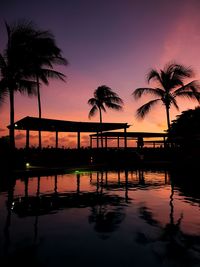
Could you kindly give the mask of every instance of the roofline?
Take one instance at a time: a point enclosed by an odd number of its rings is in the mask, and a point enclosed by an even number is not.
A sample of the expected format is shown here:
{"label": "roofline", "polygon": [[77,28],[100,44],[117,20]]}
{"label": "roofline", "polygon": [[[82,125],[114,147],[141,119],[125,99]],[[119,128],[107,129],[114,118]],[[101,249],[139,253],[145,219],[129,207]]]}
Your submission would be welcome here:
{"label": "roofline", "polygon": [[[82,122],[63,120],[45,118],[31,117],[27,116],[19,120],[14,123],[14,128],[19,130],[42,131],[47,131],[68,132],[78,132],[76,131],[84,132],[88,132],[109,131],[123,129],[128,128],[131,126],[127,124],[129,123],[121,123],[113,122],[115,123],[108,122],[104,122],[100,124],[101,123],[99,122]],[[7,128],[10,129],[12,125],[8,125]],[[102,129],[100,129],[100,125],[101,125]]]}

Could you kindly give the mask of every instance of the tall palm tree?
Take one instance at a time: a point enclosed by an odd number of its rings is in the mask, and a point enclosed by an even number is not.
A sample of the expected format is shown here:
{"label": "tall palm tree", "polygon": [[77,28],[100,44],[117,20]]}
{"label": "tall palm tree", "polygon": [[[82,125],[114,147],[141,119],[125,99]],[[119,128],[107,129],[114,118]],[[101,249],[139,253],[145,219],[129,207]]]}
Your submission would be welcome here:
{"label": "tall palm tree", "polygon": [[[49,78],[58,79],[64,81],[65,75],[60,72],[53,70],[54,65],[67,65],[68,63],[66,59],[62,57],[61,49],[57,47],[55,40],[52,34],[48,31],[43,31],[37,30],[36,34],[30,42],[29,48],[32,48],[28,52],[29,57],[28,58],[30,65],[28,69],[28,75],[34,76],[37,84],[37,94],[38,100],[39,118],[43,117],[42,116],[41,108],[40,85],[40,81],[47,85],[49,84]],[[41,131],[39,131],[39,148],[41,148]]]}
{"label": "tall palm tree", "polygon": [[18,91],[22,93],[26,93],[29,95],[35,94],[36,83],[27,76],[24,71],[27,67],[26,62],[27,62],[26,57],[26,45],[27,41],[34,33],[31,24],[22,21],[15,24],[9,25],[5,22],[7,33],[7,39],[8,37],[7,45],[4,51],[0,56],[0,71],[1,75],[0,86],[0,90],[5,92],[6,91],[8,92],[10,101],[10,127],[9,131],[10,135],[10,147],[15,149],[14,128],[14,92]]}
{"label": "tall palm tree", "polygon": [[193,70],[190,68],[179,64],[173,63],[169,63],[165,65],[163,70],[158,71],[154,69],[150,70],[150,71],[147,75],[147,80],[149,83],[152,79],[154,81],[156,86],[153,88],[138,88],[131,94],[136,98],[134,99],[139,99],[143,95],[150,94],[156,97],[156,98],[141,106],[137,111],[137,116],[140,118],[144,118],[145,116],[151,109],[154,105],[161,101],[164,104],[166,112],[168,131],[170,128],[170,116],[169,112],[172,105],[178,110],[179,108],[176,99],[176,97],[188,98],[194,100],[200,101],[200,95],[199,91],[200,87],[197,81],[194,80],[186,84],[184,84],[185,79],[193,77]]}
{"label": "tall palm tree", "polygon": [[[8,39],[7,46],[3,54],[0,54],[0,62],[1,76],[0,89],[7,89],[10,96],[10,139],[11,147],[15,147],[14,132],[14,92],[19,91],[22,93],[28,93],[28,95],[36,94],[38,95],[39,117],[41,118],[40,82],[41,81],[48,85],[48,78],[55,78],[64,80],[65,75],[52,69],[54,64],[67,64],[67,61],[62,57],[60,49],[56,45],[53,35],[48,31],[40,31],[32,22],[20,21],[19,22],[11,25],[6,24],[7,33]],[[41,148],[41,133],[39,136],[39,143]]]}
{"label": "tall palm tree", "polygon": [[[91,118],[93,116],[99,111],[100,120],[100,124],[102,124],[102,111],[106,112],[106,107],[109,108],[119,111],[120,110],[122,110],[123,100],[119,97],[117,93],[115,93],[112,89],[105,85],[101,85],[103,86],[99,86],[94,92],[94,97],[93,97],[88,100],[88,104],[92,106],[92,107],[89,113],[89,118]],[[101,144],[103,148],[102,130],[101,133]]]}

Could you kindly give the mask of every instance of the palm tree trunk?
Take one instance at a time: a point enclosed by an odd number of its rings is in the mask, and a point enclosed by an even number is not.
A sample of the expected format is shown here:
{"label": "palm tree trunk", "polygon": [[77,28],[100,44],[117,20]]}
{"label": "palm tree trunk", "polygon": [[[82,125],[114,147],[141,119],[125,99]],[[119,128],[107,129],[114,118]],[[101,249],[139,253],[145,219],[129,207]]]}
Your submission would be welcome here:
{"label": "palm tree trunk", "polygon": [[[40,120],[41,118],[41,105],[40,90],[39,77],[38,76],[36,77],[37,81],[37,89],[38,103],[39,118]],[[41,133],[40,129],[38,133],[39,135],[39,149],[41,149]]]}
{"label": "palm tree trunk", "polygon": [[101,134],[101,146],[103,149],[103,142],[102,129],[102,113],[101,108],[99,108],[100,118],[100,126],[101,132],[100,130]]}
{"label": "palm tree trunk", "polygon": [[166,112],[167,118],[167,122],[168,132],[170,128],[170,121],[169,108],[170,110],[169,106],[166,106]]}
{"label": "palm tree trunk", "polygon": [[9,92],[10,100],[10,127],[9,131],[10,141],[10,148],[13,149],[15,148],[15,130],[14,126],[15,128],[14,123],[14,90],[12,89],[11,88]]}

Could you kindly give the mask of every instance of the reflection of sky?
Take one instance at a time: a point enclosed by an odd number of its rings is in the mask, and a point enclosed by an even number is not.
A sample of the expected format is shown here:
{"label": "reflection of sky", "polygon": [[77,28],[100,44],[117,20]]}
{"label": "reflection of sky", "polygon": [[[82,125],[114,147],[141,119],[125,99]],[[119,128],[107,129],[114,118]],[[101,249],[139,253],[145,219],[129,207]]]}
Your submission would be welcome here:
{"label": "reflection of sky", "polygon": [[[117,196],[124,199],[124,201],[120,200],[119,205],[126,206],[128,217],[126,223],[129,228],[137,217],[137,210],[144,207],[153,213],[153,217],[162,227],[169,222],[170,207],[169,202],[170,202],[171,188],[169,179],[169,175],[165,172],[144,171],[139,174],[139,171],[126,172],[121,171],[119,172],[105,172],[97,174],[96,172],[90,173],[79,173],[80,177],[80,183],[78,187],[77,182],[77,173],[60,175],[57,176],[57,182],[55,185],[55,176],[41,177],[40,180],[40,195],[54,194],[56,184],[56,191],[61,194],[76,192],[79,186],[80,193],[93,192],[97,192],[113,196]],[[199,212],[198,201],[195,203],[191,201],[176,189],[174,192],[173,202],[174,208],[174,221],[176,222],[183,213],[183,219],[181,224],[181,228],[185,233],[193,234],[200,233],[199,222],[199,216],[197,216]],[[38,177],[34,177],[29,179],[28,184],[28,196],[36,196],[38,187]],[[17,197],[23,197],[25,194],[25,181],[17,179],[14,194]],[[128,176],[128,187],[126,190],[126,180]],[[102,210],[104,205],[102,203]]]}
{"label": "reflection of sky", "polygon": [[[126,172],[122,171],[118,173],[113,171],[107,173],[107,188],[106,184],[106,173],[99,173],[99,177],[96,172],[88,173],[77,172],[54,176],[40,177],[40,202],[46,194],[46,197],[44,208],[38,217],[37,211],[31,214],[31,205],[26,206],[30,216],[19,217],[15,205],[12,211],[6,209],[7,196],[4,192],[0,194],[1,217],[0,224],[0,258],[2,259],[3,253],[8,253],[6,259],[16,264],[20,261],[21,266],[26,266],[30,256],[34,266],[40,266],[40,262],[47,266],[62,266],[67,262],[69,266],[145,266],[149,264],[153,266],[160,266],[161,261],[169,266],[185,266],[180,264],[174,265],[174,263],[185,262],[187,266],[199,259],[199,241],[198,237],[200,233],[199,222],[199,206],[193,202],[186,200],[184,194],[180,194],[179,190],[175,187],[173,198],[173,218],[175,225],[182,215],[180,227],[172,242],[170,233],[166,236],[171,221],[170,215],[172,211],[170,204],[171,188],[169,181],[169,177],[166,173],[146,170],[143,174],[143,186],[139,185],[138,172]],[[17,179],[14,191],[14,198],[18,196],[19,203],[27,203],[27,198],[22,198],[25,194],[25,184],[23,180]],[[37,195],[38,185],[38,177],[31,177],[28,182],[28,203],[32,203],[33,197]],[[77,205],[77,200],[82,201],[84,196],[91,196],[91,201],[86,205]],[[60,196],[62,199],[61,204],[67,204],[60,206],[54,205]],[[113,182],[120,188],[108,189]],[[189,243],[184,243],[186,236],[182,235],[189,234]],[[127,179],[129,183],[128,193],[124,183]],[[171,255],[175,257],[170,258],[170,247],[172,251]],[[99,179],[99,185],[97,188],[97,176]],[[79,180],[79,188],[77,192],[77,184]],[[173,253],[181,251],[185,253]],[[57,185],[55,182],[57,176]]]}
{"label": "reflection of sky", "polygon": [[[136,102],[132,99],[131,94],[135,88],[146,86],[145,74],[151,67],[160,68],[167,62],[173,60],[193,67],[197,73],[197,79],[200,68],[199,52],[200,42],[199,31],[200,27],[199,8],[200,2],[196,0],[148,0],[134,1],[125,0],[93,1],[89,0],[83,1],[78,0],[72,1],[47,1],[33,2],[20,0],[15,2],[2,0],[0,4],[0,16],[9,22],[21,18],[32,19],[41,29],[50,29],[55,36],[58,45],[63,51],[63,55],[69,60],[70,64],[67,68],[58,68],[67,75],[67,83],[55,81],[51,82],[49,87],[42,86],[41,92],[43,117],[69,120],[88,121],[88,115],[89,107],[86,102],[92,95],[94,89],[100,85],[105,84],[114,89],[125,102],[124,112],[109,111],[104,116],[104,121],[125,122],[133,125],[129,130],[144,131],[163,131],[166,127],[166,121],[163,107],[158,105],[143,121],[137,121],[135,117],[135,110],[149,98],[145,97],[141,100]],[[16,95],[15,118],[17,120],[25,116],[37,116],[37,98],[28,98],[24,96]],[[0,111],[0,129],[5,129],[9,122],[8,99]],[[179,101],[180,107],[179,112],[172,109],[172,119],[183,110],[194,107],[196,103]],[[0,24],[1,40],[0,49],[5,48],[6,38],[5,27],[2,20]],[[91,120],[98,121],[98,115]],[[1,130],[0,135],[8,133]]]}

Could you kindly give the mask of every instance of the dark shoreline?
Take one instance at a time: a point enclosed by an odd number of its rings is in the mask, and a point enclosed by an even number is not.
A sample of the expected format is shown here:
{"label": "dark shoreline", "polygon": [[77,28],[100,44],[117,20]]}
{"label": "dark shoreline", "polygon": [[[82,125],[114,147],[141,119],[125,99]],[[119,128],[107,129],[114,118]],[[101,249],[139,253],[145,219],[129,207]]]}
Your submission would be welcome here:
{"label": "dark shoreline", "polygon": [[79,149],[81,150],[73,149],[66,150],[60,149],[44,149],[40,151],[36,149],[33,149],[28,151],[24,149],[15,150],[14,154],[7,151],[5,151],[1,156],[0,168],[2,173],[18,176],[22,175],[27,176],[55,174],[79,171],[99,171],[108,170],[131,169],[153,169],[165,169],[169,170],[171,169],[184,170],[190,172],[196,171],[198,167],[198,157],[189,157],[182,153],[182,151],[175,149],[153,148],[145,148],[141,150],[131,148],[126,149]]}

